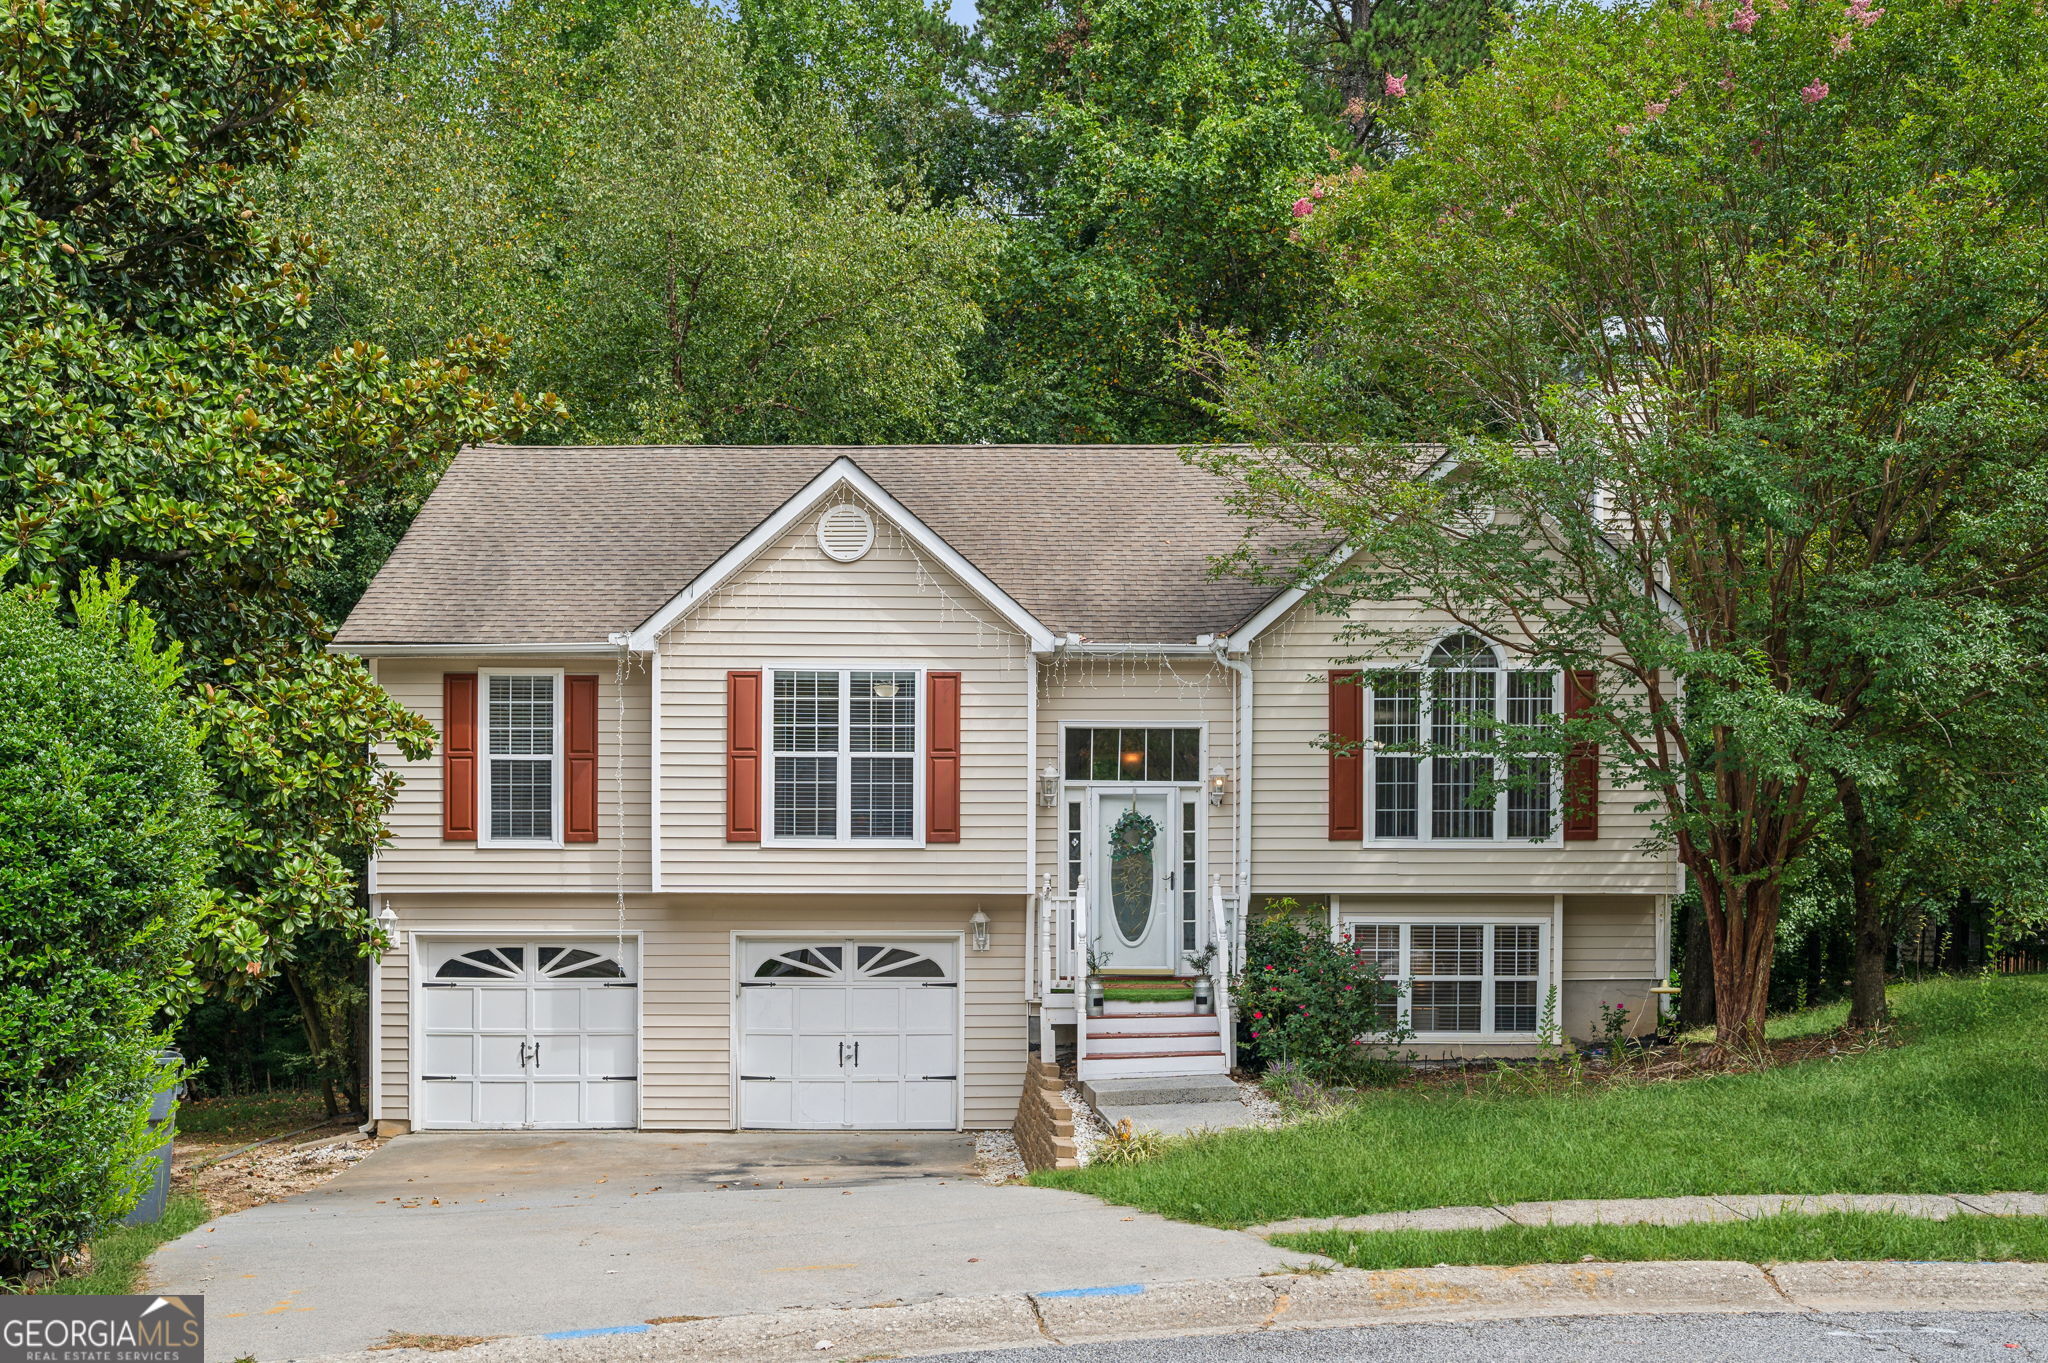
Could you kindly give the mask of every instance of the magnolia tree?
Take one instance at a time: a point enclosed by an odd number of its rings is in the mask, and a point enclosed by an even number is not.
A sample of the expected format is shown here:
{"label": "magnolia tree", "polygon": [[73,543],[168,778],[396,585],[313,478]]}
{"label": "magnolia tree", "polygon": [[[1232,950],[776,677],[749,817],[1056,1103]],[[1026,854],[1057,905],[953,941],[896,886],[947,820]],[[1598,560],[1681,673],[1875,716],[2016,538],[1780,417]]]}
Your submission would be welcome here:
{"label": "magnolia tree", "polygon": [[[1308,189],[1297,227],[1338,261],[1346,297],[1298,347],[1261,352],[1222,336],[1201,357],[1221,373],[1233,422],[1258,440],[1253,453],[1206,453],[1262,531],[1243,566],[1312,582],[1332,610],[1366,599],[1406,600],[1450,614],[1536,664],[1599,674],[1593,702],[1562,721],[1492,737],[1506,751],[1598,749],[1611,779],[1635,786],[1700,891],[1710,935],[1720,1044],[1758,1048],[1787,869],[1868,792],[1897,792],[1944,733],[2039,704],[2048,514],[2048,418],[2040,327],[2048,312],[2048,146],[2036,129],[2048,75],[2048,24],[2034,7],[1997,0],[1747,0],[1716,5],[1553,5],[1522,11],[1485,72],[1423,95],[1418,150],[1381,174],[1350,172]],[[1360,624],[1353,639],[1381,646],[1386,631]]]}

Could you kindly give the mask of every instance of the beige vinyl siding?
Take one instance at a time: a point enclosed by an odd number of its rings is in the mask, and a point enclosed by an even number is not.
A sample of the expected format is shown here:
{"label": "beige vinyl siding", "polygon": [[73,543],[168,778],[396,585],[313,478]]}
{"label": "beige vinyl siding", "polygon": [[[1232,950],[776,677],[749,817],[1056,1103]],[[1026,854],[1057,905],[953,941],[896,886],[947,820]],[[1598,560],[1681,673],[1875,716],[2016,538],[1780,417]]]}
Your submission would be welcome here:
{"label": "beige vinyl siding", "polygon": [[[1203,776],[1216,764],[1233,771],[1239,766],[1235,735],[1235,672],[1207,658],[1054,659],[1041,662],[1038,720],[1038,767],[1053,766],[1062,774],[1062,798],[1053,809],[1036,809],[1038,876],[1052,875],[1056,886],[1065,889],[1064,831],[1069,788],[1064,782],[1063,726],[1174,727],[1205,726]],[[1207,876],[1221,876],[1227,893],[1234,889],[1235,812],[1234,797],[1213,808],[1204,798],[1197,804],[1205,836]]]}
{"label": "beige vinyl siding", "polygon": [[1658,952],[1656,938],[1657,900],[1653,897],[1600,897],[1567,895],[1564,906],[1565,980],[1644,979],[1657,977]]}
{"label": "beige vinyl siding", "polygon": [[[1668,893],[1674,882],[1673,863],[1668,854],[1645,855],[1639,845],[1651,829],[1650,814],[1636,812],[1638,793],[1620,788],[1603,772],[1599,840],[1546,845],[1512,842],[1404,845],[1328,840],[1328,750],[1316,745],[1328,728],[1328,673],[1333,661],[1355,655],[1359,646],[1337,641],[1337,621],[1302,608],[1278,623],[1253,645],[1254,697],[1253,883],[1257,894],[1393,891],[1411,890],[1484,894],[1529,892]],[[1375,623],[1420,634],[1431,632],[1428,615],[1391,604],[1377,610]],[[1418,660],[1420,648],[1400,662]]]}
{"label": "beige vinyl siding", "polygon": [[648,668],[642,660],[629,669],[621,705],[617,657],[552,657],[536,655],[513,658],[378,659],[377,679],[394,699],[441,731],[444,674],[453,672],[547,670],[598,676],[599,841],[557,848],[495,847],[481,841],[442,840],[442,758],[438,738],[434,753],[421,762],[402,761],[388,744],[379,748],[401,782],[387,822],[394,837],[377,857],[376,886],[378,894],[441,891],[645,892],[648,888]]}
{"label": "beige vinyl siding", "polygon": [[[1024,903],[1020,897],[832,898],[815,896],[630,896],[623,912],[623,931],[641,934],[641,1105],[645,1129],[712,1130],[732,1128],[733,944],[735,934],[813,932],[826,937],[924,933],[963,934],[977,906],[991,918],[989,953],[962,950],[962,1123],[969,1128],[1006,1128],[1014,1118],[1026,1059]],[[573,896],[519,901],[465,895],[393,900],[406,931],[604,934],[622,930],[617,902]],[[411,1061],[406,1022],[410,990],[406,967],[411,941],[385,958],[382,979],[380,1085],[385,1120],[408,1120]]]}
{"label": "beige vinyl siding", "polygon": [[[662,889],[667,892],[1024,893],[1028,774],[1025,735],[1030,665],[1027,640],[940,565],[926,558],[877,513],[874,549],[853,563],[835,562],[817,548],[814,517],[807,517],[675,625],[662,640]],[[959,843],[924,846],[783,846],[725,842],[726,677],[730,670],[869,666],[962,672],[962,835]],[[764,822],[772,799],[772,767],[763,760]]]}

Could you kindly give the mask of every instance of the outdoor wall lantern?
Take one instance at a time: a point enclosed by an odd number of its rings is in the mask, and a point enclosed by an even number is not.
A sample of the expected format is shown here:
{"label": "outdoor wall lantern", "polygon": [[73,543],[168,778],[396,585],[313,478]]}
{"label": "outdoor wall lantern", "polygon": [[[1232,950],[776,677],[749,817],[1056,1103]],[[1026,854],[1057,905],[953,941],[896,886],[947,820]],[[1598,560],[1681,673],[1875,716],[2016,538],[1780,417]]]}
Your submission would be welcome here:
{"label": "outdoor wall lantern", "polygon": [[1229,771],[1220,765],[1212,768],[1207,785],[1209,805],[1220,806],[1225,802],[1229,792],[1231,781]]}
{"label": "outdoor wall lantern", "polygon": [[1041,807],[1052,808],[1056,806],[1059,792],[1060,778],[1059,767],[1049,763],[1041,771],[1038,778],[1038,802]]}
{"label": "outdoor wall lantern", "polygon": [[387,939],[394,948],[401,944],[401,935],[397,925],[398,917],[387,901],[377,917],[378,925],[383,931]]}
{"label": "outdoor wall lantern", "polygon": [[990,933],[990,920],[984,911],[978,906],[969,921],[971,950],[978,953],[989,951],[991,946]]}

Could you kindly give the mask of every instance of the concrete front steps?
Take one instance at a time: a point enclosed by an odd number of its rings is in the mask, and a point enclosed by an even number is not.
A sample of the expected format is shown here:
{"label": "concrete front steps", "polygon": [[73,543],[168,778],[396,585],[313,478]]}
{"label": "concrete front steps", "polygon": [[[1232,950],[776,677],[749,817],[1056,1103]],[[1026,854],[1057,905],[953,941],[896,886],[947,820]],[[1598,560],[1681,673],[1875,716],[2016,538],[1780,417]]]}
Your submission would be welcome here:
{"label": "concrete front steps", "polygon": [[1196,1130],[1216,1130],[1252,1124],[1258,1119],[1243,1101],[1237,1083],[1223,1074],[1170,1077],[1085,1080],[1079,1085],[1083,1095],[1111,1129],[1127,1119],[1134,1129],[1177,1135]]}
{"label": "concrete front steps", "polygon": [[1213,1011],[1196,1012],[1192,1002],[1134,1003],[1112,1000],[1105,1002],[1105,1016],[1086,1018],[1086,1045],[1077,1062],[1077,1075],[1081,1081],[1229,1074],[1229,1059],[1225,1051],[1222,1019]]}

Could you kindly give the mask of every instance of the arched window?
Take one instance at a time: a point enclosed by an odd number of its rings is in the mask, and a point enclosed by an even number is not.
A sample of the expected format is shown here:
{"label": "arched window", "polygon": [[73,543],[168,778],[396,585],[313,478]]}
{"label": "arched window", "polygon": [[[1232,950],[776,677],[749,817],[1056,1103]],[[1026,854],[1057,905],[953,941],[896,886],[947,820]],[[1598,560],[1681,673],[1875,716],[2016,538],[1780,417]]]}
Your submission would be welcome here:
{"label": "arched window", "polygon": [[1476,633],[1458,632],[1435,643],[1418,672],[1381,677],[1372,694],[1374,832],[1379,838],[1436,840],[1541,839],[1553,835],[1555,802],[1551,759],[1541,755],[1499,757],[1495,754],[1502,728],[1531,727],[1548,722],[1556,710],[1559,687],[1554,672],[1506,667],[1499,649]]}

